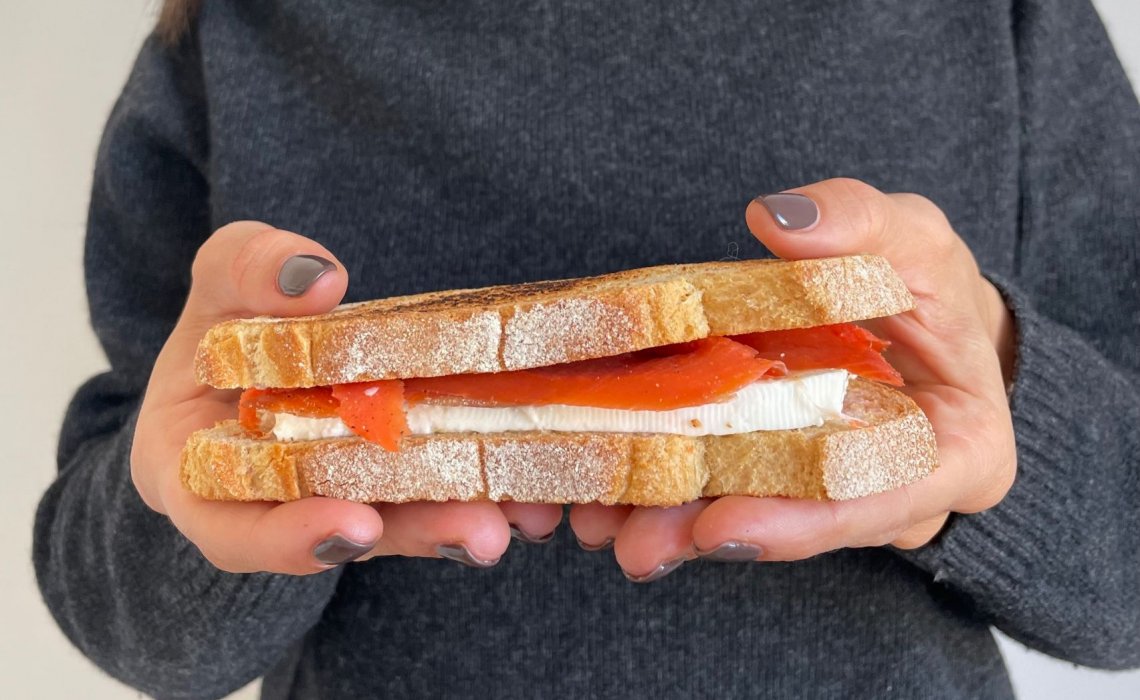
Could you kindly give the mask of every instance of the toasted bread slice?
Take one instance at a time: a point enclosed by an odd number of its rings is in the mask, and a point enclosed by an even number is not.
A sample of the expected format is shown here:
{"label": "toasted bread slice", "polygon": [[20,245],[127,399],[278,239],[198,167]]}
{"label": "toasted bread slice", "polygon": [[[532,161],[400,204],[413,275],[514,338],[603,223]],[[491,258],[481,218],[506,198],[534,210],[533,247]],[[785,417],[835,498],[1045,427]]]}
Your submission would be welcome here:
{"label": "toasted bread slice", "polygon": [[837,500],[855,498],[895,488],[926,476],[938,465],[933,432],[924,415],[907,396],[891,388],[864,380],[852,379],[843,408],[850,421],[833,420],[819,427],[700,438],[661,434],[563,433],[442,434],[404,438],[397,453],[355,437],[293,442],[249,438],[233,420],[192,435],[182,456],[181,477],[186,488],[207,499],[289,501],[314,494],[362,502],[478,500],[566,503],[593,502],[655,506],[675,505],[706,496],[734,495],[773,496]]}
{"label": "toasted bread slice", "polygon": [[601,357],[712,336],[816,326],[892,315],[913,308],[912,296],[884,259],[872,255],[795,261],[754,260],[651,267],[588,278],[429,293],[347,305],[325,315],[285,319],[261,318],[226,322],[211,329],[200,344],[197,357],[198,381],[220,388],[303,387],[385,379],[514,370]]}

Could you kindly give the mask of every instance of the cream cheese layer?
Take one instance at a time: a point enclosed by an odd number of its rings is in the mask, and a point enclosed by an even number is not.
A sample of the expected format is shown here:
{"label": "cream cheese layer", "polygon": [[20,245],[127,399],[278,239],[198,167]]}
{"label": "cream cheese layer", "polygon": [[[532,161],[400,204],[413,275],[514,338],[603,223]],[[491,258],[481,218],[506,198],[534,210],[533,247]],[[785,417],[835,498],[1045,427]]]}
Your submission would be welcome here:
{"label": "cream cheese layer", "polygon": [[[722,402],[661,411],[613,409],[563,405],[489,407],[421,403],[407,408],[407,421],[410,432],[416,435],[471,432],[490,433],[522,431],[654,433],[694,436],[739,434],[763,430],[782,430],[821,425],[825,420],[841,416],[848,379],[845,369],[793,373],[783,378],[756,381]],[[353,432],[338,418],[311,418],[282,413],[276,413],[264,417],[273,421],[271,431],[277,440],[292,441],[351,436]]]}

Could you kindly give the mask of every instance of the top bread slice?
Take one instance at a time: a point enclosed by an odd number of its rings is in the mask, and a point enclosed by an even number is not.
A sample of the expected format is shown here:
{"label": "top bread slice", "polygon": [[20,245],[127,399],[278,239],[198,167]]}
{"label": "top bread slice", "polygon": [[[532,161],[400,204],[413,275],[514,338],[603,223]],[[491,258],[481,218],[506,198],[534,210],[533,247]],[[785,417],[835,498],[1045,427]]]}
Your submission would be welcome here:
{"label": "top bread slice", "polygon": [[218,388],[305,387],[387,379],[515,370],[589,359],[714,336],[818,326],[893,315],[913,308],[912,295],[883,258],[866,255],[795,261],[755,260],[657,266],[586,278],[427,293],[340,306],[329,314],[284,319],[263,317],[225,322],[210,329],[198,348],[196,368],[198,381]]}

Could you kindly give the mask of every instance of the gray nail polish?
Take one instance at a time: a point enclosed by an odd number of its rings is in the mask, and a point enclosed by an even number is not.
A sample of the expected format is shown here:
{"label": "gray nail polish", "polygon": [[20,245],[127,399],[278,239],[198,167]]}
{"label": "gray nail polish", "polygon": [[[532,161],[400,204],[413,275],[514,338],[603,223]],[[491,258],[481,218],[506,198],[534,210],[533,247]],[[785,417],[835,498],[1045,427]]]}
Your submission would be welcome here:
{"label": "gray nail polish", "polygon": [[553,538],[555,531],[550,532],[544,536],[538,537],[531,536],[512,524],[509,526],[512,538],[517,540],[526,544],[541,544],[549,542]]}
{"label": "gray nail polish", "polygon": [[327,259],[313,255],[296,255],[289,258],[283,263],[277,278],[277,286],[284,295],[294,297],[302,295],[323,275],[336,269],[336,265]]}
{"label": "gray nail polish", "polygon": [[481,560],[474,557],[464,544],[449,544],[436,546],[436,551],[441,557],[449,559],[474,568],[488,568],[493,566],[498,563],[499,559],[491,560]]}
{"label": "gray nail polish", "polygon": [[820,215],[818,207],[813,200],[803,195],[791,193],[778,193],[757,197],[756,201],[763,205],[782,229],[791,231],[808,229],[814,226],[819,220]]}
{"label": "gray nail polish", "polygon": [[733,562],[754,561],[762,554],[762,550],[759,546],[742,542],[731,541],[726,542],[711,550],[698,552],[700,558],[711,561],[724,562]]}
{"label": "gray nail polish", "polygon": [[661,563],[657,568],[645,575],[641,576],[634,576],[626,572],[624,572],[627,579],[636,583],[647,583],[659,580],[674,571],[687,561],[687,557],[680,557],[675,559]]}
{"label": "gray nail polish", "polygon": [[348,540],[339,535],[333,535],[316,546],[313,551],[313,555],[320,563],[328,565],[340,565],[354,560],[370,551],[376,543],[359,543]]}
{"label": "gray nail polish", "polygon": [[586,543],[579,539],[577,541],[580,548],[587,551],[597,551],[606,550],[612,548],[614,543],[614,538],[610,537],[599,544],[593,545]]}

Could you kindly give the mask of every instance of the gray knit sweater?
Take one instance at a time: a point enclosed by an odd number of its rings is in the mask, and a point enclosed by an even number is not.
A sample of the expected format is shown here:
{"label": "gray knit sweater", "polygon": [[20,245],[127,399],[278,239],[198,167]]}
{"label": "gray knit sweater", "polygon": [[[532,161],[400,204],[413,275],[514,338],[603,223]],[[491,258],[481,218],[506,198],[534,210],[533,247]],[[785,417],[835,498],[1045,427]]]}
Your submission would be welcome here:
{"label": "gray knit sweater", "polygon": [[[34,559],[43,596],[68,638],[107,673],[160,698],[214,698],[264,674],[266,698],[541,697],[1003,698],[1012,695],[990,626],[1054,656],[1108,669],[1140,665],[1140,289],[1140,109],[1087,0],[740,1],[493,0],[344,3],[207,1],[195,31],[175,50],[148,40],[111,116],[98,156],[85,257],[92,321],[113,368],[81,387],[65,419],[58,455],[59,475],[37,511]],[[610,554],[580,551],[566,528],[549,545],[513,545],[497,568],[477,572],[443,560],[379,559],[315,576],[231,575],[215,571],[167,520],[143,506],[129,479],[128,452],[136,409],[152,364],[186,297],[192,254],[213,229],[234,219],[257,218],[309,235],[336,252],[353,277],[349,300],[437,289],[600,273],[634,266],[763,254],[742,223],[743,208],[753,195],[840,175],[929,196],[944,209],[985,270],[1006,291],[1017,319],[1019,364],[1012,400],[1020,474],[1006,501],[984,514],[956,517],[937,543],[905,556],[888,549],[848,550],[790,564],[689,564],[656,584],[625,581]]]}

